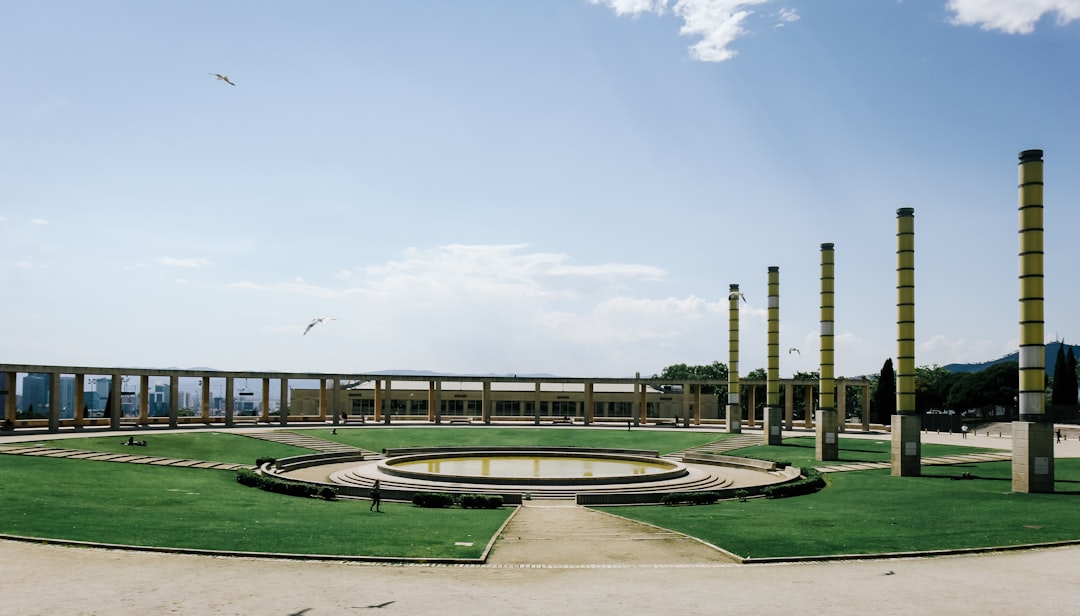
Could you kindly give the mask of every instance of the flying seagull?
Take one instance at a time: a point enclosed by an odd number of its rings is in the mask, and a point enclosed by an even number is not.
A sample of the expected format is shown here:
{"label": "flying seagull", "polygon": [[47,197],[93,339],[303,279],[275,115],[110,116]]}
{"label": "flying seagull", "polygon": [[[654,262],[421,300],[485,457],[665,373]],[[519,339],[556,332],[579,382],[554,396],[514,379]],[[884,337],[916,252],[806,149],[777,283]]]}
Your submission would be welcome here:
{"label": "flying seagull", "polygon": [[790,347],[788,350],[788,354],[794,353],[793,352],[800,355],[801,357],[801,353],[798,348],[794,347]]}
{"label": "flying seagull", "polygon": [[316,317],[308,324],[303,333],[305,336],[315,325],[320,324],[328,320],[337,320],[333,317]]}
{"label": "flying seagull", "polygon": [[729,294],[728,299],[734,299],[741,298],[745,304],[747,301],[744,294],[741,292],[736,291]]}
{"label": "flying seagull", "polygon": [[370,605],[364,606],[357,606],[362,609],[371,608],[382,608],[395,602],[396,601],[392,600],[379,604]]}
{"label": "flying seagull", "polygon": [[215,76],[217,80],[221,80],[225,82],[230,85],[235,86],[235,85],[228,77],[228,76],[216,73],[208,73]]}

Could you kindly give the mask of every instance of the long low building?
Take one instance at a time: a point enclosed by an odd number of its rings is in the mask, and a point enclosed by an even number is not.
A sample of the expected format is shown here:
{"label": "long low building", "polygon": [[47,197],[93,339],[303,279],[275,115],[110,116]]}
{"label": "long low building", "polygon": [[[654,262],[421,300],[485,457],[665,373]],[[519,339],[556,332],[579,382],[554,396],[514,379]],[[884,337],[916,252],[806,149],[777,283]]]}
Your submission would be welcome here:
{"label": "long low building", "polygon": [[[400,374],[298,373],[0,364],[0,394],[6,427],[46,427],[53,432],[63,427],[144,425],[257,422],[285,424],[296,422],[391,422],[395,419],[439,423],[508,421],[577,423],[618,422],[694,425],[725,423],[726,380],[699,380],[682,382],[653,378],[591,378]],[[800,418],[806,427],[813,426],[814,404],[817,399],[818,381],[784,379],[780,381],[787,428]],[[852,409],[864,429],[868,429],[869,382],[864,379],[835,379],[840,416],[848,418],[847,393],[854,388]],[[753,426],[760,417],[765,381],[740,381],[744,425]],[[92,398],[104,400],[96,413],[87,402]],[[33,402],[27,389],[35,390]]]}

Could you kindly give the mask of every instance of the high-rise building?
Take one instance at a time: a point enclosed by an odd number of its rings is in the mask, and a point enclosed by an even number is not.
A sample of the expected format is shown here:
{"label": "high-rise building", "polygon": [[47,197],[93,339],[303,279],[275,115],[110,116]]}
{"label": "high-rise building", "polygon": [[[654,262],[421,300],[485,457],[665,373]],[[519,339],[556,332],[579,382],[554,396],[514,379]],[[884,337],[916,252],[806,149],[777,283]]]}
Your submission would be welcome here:
{"label": "high-rise building", "polygon": [[30,373],[23,377],[22,386],[22,398],[23,410],[33,410],[35,415],[47,416],[47,412],[49,399],[49,375],[41,373]]}

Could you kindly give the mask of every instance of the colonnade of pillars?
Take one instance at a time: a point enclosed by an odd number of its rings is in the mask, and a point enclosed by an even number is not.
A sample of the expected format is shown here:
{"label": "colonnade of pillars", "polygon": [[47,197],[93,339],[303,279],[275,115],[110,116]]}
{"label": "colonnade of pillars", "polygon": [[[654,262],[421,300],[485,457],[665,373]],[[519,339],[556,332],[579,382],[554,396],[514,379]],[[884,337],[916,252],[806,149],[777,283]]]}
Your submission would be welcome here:
{"label": "colonnade of pillars", "polygon": [[[318,379],[319,387],[317,420],[332,420],[335,424],[348,413],[342,407],[350,402],[344,392],[341,379]],[[205,377],[201,379],[200,416],[190,420],[211,423],[211,378],[224,379],[224,424],[228,427],[235,426],[236,376]],[[795,387],[803,387],[804,428],[813,427],[813,405],[815,384],[785,383],[785,430],[794,428]],[[702,385],[683,384],[681,420],[687,425],[701,425]],[[386,423],[390,422],[389,402],[392,398],[392,379],[376,379],[374,383],[374,421]],[[111,429],[119,429],[122,421],[121,404],[123,373],[107,374],[110,379],[108,424]],[[637,424],[648,423],[649,384],[637,382],[634,386],[629,420]],[[85,415],[85,374],[74,373],[73,422],[77,428],[91,423]],[[427,395],[428,422],[442,423],[442,381],[429,381]],[[580,420],[587,425],[594,422],[595,397],[594,382],[585,380],[579,400],[583,411]],[[171,428],[179,425],[179,375],[169,375],[168,423]],[[149,407],[149,375],[139,375],[138,425],[150,424]],[[869,430],[869,384],[852,384],[837,378],[837,389],[841,392],[852,386],[860,388],[862,404],[861,422],[863,430]],[[15,388],[16,372],[5,372],[9,394],[5,396],[4,417],[14,422],[17,414]],[[279,378],[280,393],[277,420],[283,425],[289,422],[289,378]],[[483,381],[481,393],[481,418],[486,424],[492,420],[494,406],[490,381]],[[751,427],[756,426],[757,388],[753,382],[743,382],[748,394],[745,424]],[[271,378],[262,378],[260,420],[265,423],[271,422],[270,403]],[[536,423],[540,423],[542,395],[541,382],[536,382],[533,396],[533,416]],[[55,432],[60,426],[60,404],[49,404],[48,429]],[[60,400],[60,373],[49,373],[49,400]],[[837,404],[840,417],[846,417],[846,395],[837,395]]]}

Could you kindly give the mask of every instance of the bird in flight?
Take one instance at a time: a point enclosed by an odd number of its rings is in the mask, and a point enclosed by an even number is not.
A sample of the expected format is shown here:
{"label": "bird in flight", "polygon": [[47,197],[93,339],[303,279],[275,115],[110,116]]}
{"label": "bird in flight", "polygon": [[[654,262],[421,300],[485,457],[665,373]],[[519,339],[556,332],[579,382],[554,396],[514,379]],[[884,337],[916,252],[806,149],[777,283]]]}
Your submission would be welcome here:
{"label": "bird in flight", "polygon": [[235,86],[235,85],[228,77],[228,76],[216,73],[208,73],[215,76],[217,80],[221,80],[225,82],[230,85]]}
{"label": "bird in flight", "polygon": [[799,354],[801,357],[801,353],[799,349],[795,347],[791,347],[787,350],[789,354],[794,353]]}
{"label": "bird in flight", "polygon": [[729,294],[728,299],[734,299],[741,298],[745,304],[747,301],[744,294],[741,292],[736,291]]}
{"label": "bird in flight", "polygon": [[337,320],[333,317],[316,317],[308,324],[303,333],[305,335],[315,326],[324,322],[328,320]]}

